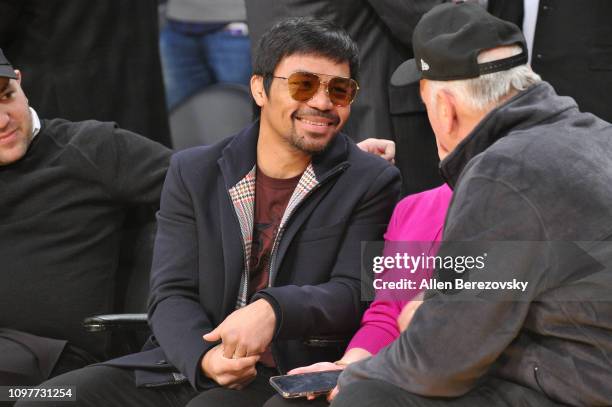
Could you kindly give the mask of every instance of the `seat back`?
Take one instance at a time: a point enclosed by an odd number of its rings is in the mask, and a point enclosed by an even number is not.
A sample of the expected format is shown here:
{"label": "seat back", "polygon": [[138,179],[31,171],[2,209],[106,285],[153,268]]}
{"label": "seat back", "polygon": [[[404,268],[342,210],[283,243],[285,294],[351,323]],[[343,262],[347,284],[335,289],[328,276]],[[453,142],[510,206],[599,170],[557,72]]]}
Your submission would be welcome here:
{"label": "seat back", "polygon": [[199,145],[211,144],[236,133],[245,127],[252,121],[253,115],[252,99],[248,87],[237,84],[217,84],[208,87],[190,97],[170,112],[170,125],[174,150],[179,150]]}
{"label": "seat back", "polygon": [[120,255],[116,281],[115,302],[115,313],[142,313],[147,311],[147,303],[149,291],[149,278],[152,260],[152,255],[156,229],[156,224],[153,220],[140,225],[128,225],[124,228],[121,243]]}
{"label": "seat back", "polygon": [[[131,314],[146,313],[149,290],[149,280],[156,229],[156,223],[152,212],[141,210],[133,210],[128,213],[122,232],[115,288],[114,313],[119,314]],[[140,350],[149,334],[148,330],[138,329],[117,329],[110,332],[110,341],[106,351],[106,358],[115,357]]]}

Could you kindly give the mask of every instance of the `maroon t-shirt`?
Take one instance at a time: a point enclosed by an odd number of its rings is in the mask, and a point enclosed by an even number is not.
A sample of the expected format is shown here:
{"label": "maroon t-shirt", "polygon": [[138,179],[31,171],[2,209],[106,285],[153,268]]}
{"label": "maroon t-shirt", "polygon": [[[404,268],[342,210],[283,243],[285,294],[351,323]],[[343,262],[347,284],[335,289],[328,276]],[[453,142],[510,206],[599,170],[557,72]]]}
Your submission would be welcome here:
{"label": "maroon t-shirt", "polygon": [[257,168],[256,179],[255,208],[252,248],[250,262],[249,291],[249,297],[254,293],[268,286],[270,256],[275,238],[277,234],[285,210],[301,175],[287,179],[277,179],[266,176]]}

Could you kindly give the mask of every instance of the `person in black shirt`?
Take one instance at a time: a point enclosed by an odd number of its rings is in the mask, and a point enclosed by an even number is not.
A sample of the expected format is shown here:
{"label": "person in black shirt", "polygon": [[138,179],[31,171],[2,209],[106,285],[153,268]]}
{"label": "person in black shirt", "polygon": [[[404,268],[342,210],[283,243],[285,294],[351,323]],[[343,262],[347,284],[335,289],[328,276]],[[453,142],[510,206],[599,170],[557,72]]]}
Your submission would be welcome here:
{"label": "person in black shirt", "polygon": [[102,359],[107,340],[106,336],[86,334],[79,323],[83,318],[96,314],[112,312],[115,273],[117,266],[120,234],[128,209],[139,207],[152,215],[159,204],[159,198],[171,151],[160,144],[119,128],[115,124],[94,121],[72,122],[60,119],[41,120],[29,104],[21,87],[22,75],[11,66],[0,49],[0,214],[0,368],[0,385],[34,385],[58,373],[83,366]]}

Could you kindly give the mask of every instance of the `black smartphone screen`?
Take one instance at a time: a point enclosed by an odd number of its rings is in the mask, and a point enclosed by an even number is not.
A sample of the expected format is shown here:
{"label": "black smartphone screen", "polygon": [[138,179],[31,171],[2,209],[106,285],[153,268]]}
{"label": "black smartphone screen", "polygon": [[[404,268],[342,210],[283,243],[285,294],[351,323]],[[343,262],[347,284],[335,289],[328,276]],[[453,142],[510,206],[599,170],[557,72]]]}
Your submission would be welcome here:
{"label": "black smartphone screen", "polygon": [[332,390],[336,385],[339,376],[343,370],[328,371],[308,373],[292,375],[276,376],[270,378],[270,383],[283,397],[287,398],[304,397],[308,394],[318,395],[326,393]]}

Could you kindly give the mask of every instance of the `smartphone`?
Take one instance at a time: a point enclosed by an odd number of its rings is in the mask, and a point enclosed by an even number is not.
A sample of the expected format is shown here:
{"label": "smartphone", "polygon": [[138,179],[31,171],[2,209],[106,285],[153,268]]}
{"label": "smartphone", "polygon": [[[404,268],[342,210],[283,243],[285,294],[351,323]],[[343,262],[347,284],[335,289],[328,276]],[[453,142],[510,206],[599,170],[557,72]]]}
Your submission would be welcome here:
{"label": "smartphone", "polygon": [[331,371],[326,371],[289,375],[277,376],[271,377],[269,381],[272,387],[284,398],[292,398],[305,397],[308,395],[312,395],[316,396],[328,393],[335,387],[339,376],[343,370],[333,370]]}

